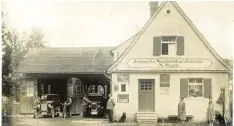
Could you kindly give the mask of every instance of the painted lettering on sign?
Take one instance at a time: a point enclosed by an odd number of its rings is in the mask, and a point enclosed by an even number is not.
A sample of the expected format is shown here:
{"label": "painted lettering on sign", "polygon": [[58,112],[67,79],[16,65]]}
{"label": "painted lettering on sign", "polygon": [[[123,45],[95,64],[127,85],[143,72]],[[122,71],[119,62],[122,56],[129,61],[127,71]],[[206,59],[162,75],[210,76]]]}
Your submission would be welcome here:
{"label": "painted lettering on sign", "polygon": [[187,58],[181,59],[183,58],[171,59],[164,59],[166,58],[160,59],[161,58],[153,59],[145,59],[141,58],[143,59],[130,59],[128,62],[129,67],[136,68],[200,68],[209,67],[213,64],[212,63],[209,59],[197,59]]}

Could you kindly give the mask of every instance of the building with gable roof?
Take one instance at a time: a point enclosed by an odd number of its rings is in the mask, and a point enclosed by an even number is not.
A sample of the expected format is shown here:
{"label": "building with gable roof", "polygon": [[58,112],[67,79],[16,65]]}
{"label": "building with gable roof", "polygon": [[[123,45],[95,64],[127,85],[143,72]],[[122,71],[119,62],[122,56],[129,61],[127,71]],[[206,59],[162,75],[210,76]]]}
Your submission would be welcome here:
{"label": "building with gable roof", "polygon": [[[138,34],[131,38],[127,42],[112,50],[115,59],[113,64],[107,70],[112,76],[112,87],[111,91],[117,102],[116,109],[117,115],[121,115],[121,113],[126,112],[129,119],[135,119],[138,121],[153,121],[160,117],[165,118],[172,116],[177,115],[178,104],[181,97],[185,97],[186,109],[186,114],[194,117],[194,121],[204,121],[206,120],[209,97],[212,97],[215,103],[220,95],[221,89],[225,89],[226,97],[225,96],[227,103],[229,100],[229,86],[228,73],[231,69],[226,64],[210,45],[204,37],[186,15],[176,2],[170,1],[163,2],[157,7],[157,2],[150,3],[151,17]],[[215,109],[221,111],[222,106],[215,104]],[[229,107],[226,103],[226,115],[229,115]]]}
{"label": "building with gable roof", "polygon": [[[43,48],[32,51],[20,65],[18,69],[22,79],[21,88],[22,95],[21,100],[21,113],[32,113],[30,101],[36,97],[51,83],[51,88],[62,89],[57,92],[62,94],[62,97],[66,97],[67,93],[63,94],[66,89],[67,79],[74,77],[80,78],[83,84],[92,83],[93,78],[101,83],[105,84],[107,93],[111,93],[116,101],[115,111],[117,116],[125,112],[127,113],[127,120],[148,121],[157,121],[158,117],[166,118],[171,115],[177,115],[178,104],[181,96],[185,98],[187,115],[192,115],[195,121],[205,121],[208,104],[208,98],[212,97],[215,102],[218,98],[222,89],[225,89],[225,99],[229,102],[229,81],[228,74],[231,70],[210,45],[209,43],[186,15],[176,2],[170,1],[162,2],[159,7],[157,2],[150,2],[150,18],[139,32],[117,47],[107,47],[69,48]],[[74,107],[74,110],[80,112],[80,104]],[[215,108],[221,111],[221,106],[215,103]],[[229,107],[227,103],[225,107],[227,118]],[[79,102],[79,95],[76,100]],[[55,90],[51,93],[57,93]],[[23,102],[26,100],[30,102]],[[43,89],[41,85],[44,85]]]}

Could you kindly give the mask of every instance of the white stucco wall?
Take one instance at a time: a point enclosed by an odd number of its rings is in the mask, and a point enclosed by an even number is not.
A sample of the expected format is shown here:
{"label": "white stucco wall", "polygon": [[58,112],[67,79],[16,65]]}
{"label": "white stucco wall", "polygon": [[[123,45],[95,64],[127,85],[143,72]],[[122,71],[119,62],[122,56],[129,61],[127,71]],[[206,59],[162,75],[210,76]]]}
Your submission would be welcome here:
{"label": "white stucco wall", "polygon": [[[160,116],[164,117],[168,117],[168,115],[177,115],[177,107],[179,102],[180,94],[180,78],[198,77],[207,78],[211,78],[212,80],[212,96],[215,103],[220,94],[222,86],[223,87],[225,87],[226,91],[226,100],[227,102],[229,98],[228,92],[228,76],[227,74],[217,73],[212,74],[208,73],[171,73],[170,76],[170,84],[169,93],[167,94],[160,94],[159,74],[157,73],[131,73],[129,76],[128,92],[127,90],[126,94],[129,94],[129,103],[118,103],[117,100],[117,96],[120,92],[120,90],[116,92],[115,92],[113,87],[112,89],[113,93],[113,97],[115,98],[117,104],[116,105],[115,110],[119,116],[122,112],[126,112],[127,114],[127,118],[130,119],[135,119],[135,115],[138,111],[138,79],[155,79],[155,112]],[[205,121],[206,119],[206,115],[208,104],[208,98],[185,98],[187,114],[195,116],[194,117],[194,121]],[[117,79],[117,74],[112,74],[113,83],[118,84]],[[221,110],[221,106],[216,104],[215,106],[217,110]],[[228,108],[226,107],[226,108],[228,112]]]}
{"label": "white stucco wall", "polygon": [[[172,4],[173,3],[168,2],[161,10],[159,13],[152,21],[141,35],[134,45],[121,62],[118,63],[118,67],[113,68],[116,70],[151,70],[151,68],[131,68],[127,65],[130,58],[165,58],[165,57],[172,58],[176,58],[174,57],[181,58],[207,58],[212,61],[213,64],[210,67],[206,68],[196,68],[198,69],[205,70],[203,69],[211,70],[215,69],[220,70],[224,70],[226,69],[218,60],[214,55],[206,46],[190,26],[188,23],[179,12]],[[153,37],[158,36],[162,36],[165,35],[173,35],[184,36],[184,55],[182,56],[177,56],[177,55],[173,57],[171,56],[153,56]],[[170,15],[166,15],[166,10],[168,9],[172,10]]]}
{"label": "white stucco wall", "polygon": [[[179,101],[180,95],[180,78],[212,78],[212,96],[215,103],[221,93],[221,88],[225,87],[226,91],[226,100],[228,104],[229,98],[229,91],[228,73],[216,72],[218,73],[205,73],[200,71],[201,73],[192,72],[188,73],[170,73],[170,88],[168,94],[160,94],[159,80],[159,76],[160,72],[156,73],[153,73],[152,70],[165,70],[165,68],[135,67],[129,67],[128,63],[130,59],[145,58],[143,59],[178,58],[182,58],[186,59],[191,58],[201,58],[208,59],[213,63],[210,67],[190,68],[176,68],[176,70],[211,70],[228,70],[208,48],[196,33],[171,2],[167,2],[156,17],[152,21],[141,35],[134,45],[118,64],[113,66],[114,73],[112,73],[112,89],[113,95],[116,100],[116,110],[120,115],[123,111],[127,113],[127,119],[135,119],[135,115],[138,111],[138,79],[155,79],[155,112],[160,116],[166,117],[169,115],[177,115],[177,106]],[[153,56],[153,37],[158,36],[162,36],[165,35],[171,35],[184,36],[184,56]],[[206,112],[208,105],[208,98],[185,98],[187,114],[193,115],[195,121],[206,121]],[[129,95],[129,103],[117,103],[117,96],[121,92],[114,92],[114,85],[119,84],[117,81],[117,73],[123,71],[135,71],[129,73],[128,93]],[[166,10],[168,9],[172,10],[170,15],[166,15]],[[216,109],[220,111],[220,105],[215,105]],[[175,68],[167,68],[167,70],[175,70]],[[146,73],[142,73],[143,70]],[[226,113],[229,111],[226,109]]]}

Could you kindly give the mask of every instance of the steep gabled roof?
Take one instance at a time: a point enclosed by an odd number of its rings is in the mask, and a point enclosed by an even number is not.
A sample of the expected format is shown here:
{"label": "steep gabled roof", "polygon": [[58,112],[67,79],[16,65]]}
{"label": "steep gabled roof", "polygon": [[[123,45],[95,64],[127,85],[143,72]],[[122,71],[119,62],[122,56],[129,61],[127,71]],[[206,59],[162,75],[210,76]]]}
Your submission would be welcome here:
{"label": "steep gabled roof", "polygon": [[71,48],[67,47],[69,48],[39,48],[34,50],[27,55],[25,59],[20,65],[17,70],[17,72],[22,73],[91,73],[89,72],[96,73],[103,73],[113,62],[113,58],[110,53],[110,50],[114,48],[112,47],[75,47]]}
{"label": "steep gabled roof", "polygon": [[139,33],[128,47],[120,57],[107,69],[110,70],[118,64],[127,54],[138,40],[139,38],[149,25],[155,18],[159,13],[164,6],[167,2],[171,2],[178,10],[179,12],[182,16],[188,23],[192,28],[196,34],[200,37],[202,41],[218,60],[229,70],[231,70],[231,69],[223,60],[218,54],[212,47],[209,43],[201,33],[195,26],[192,22],[184,12],[175,1],[163,1],[160,5],[159,7],[153,16],[148,20]]}

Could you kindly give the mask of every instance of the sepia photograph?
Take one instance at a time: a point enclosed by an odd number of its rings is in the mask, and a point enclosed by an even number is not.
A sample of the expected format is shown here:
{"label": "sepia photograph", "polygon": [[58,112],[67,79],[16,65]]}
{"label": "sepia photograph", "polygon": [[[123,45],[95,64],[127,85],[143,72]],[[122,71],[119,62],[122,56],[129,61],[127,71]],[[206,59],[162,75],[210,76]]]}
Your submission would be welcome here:
{"label": "sepia photograph", "polygon": [[232,126],[233,118],[233,54],[234,32],[234,1],[184,1],[128,0],[124,1],[110,0],[101,1],[63,0],[56,1],[32,0],[1,0],[1,7],[2,61],[1,116],[1,126],[8,126]]}

